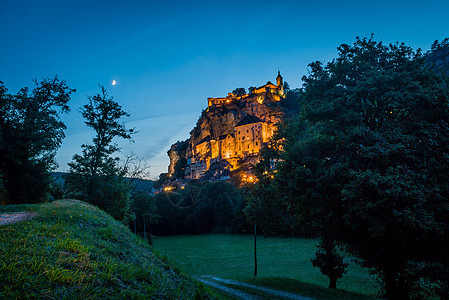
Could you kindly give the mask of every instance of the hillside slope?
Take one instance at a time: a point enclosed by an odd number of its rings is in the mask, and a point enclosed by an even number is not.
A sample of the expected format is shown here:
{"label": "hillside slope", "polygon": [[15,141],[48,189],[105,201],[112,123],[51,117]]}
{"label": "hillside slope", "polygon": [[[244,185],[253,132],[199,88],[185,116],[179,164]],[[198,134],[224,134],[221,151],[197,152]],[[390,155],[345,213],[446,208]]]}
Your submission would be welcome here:
{"label": "hillside slope", "polygon": [[8,225],[0,225],[0,298],[48,298],[59,299],[63,298],[78,299],[101,298],[139,298],[176,299],[209,298],[200,285],[183,275],[165,260],[154,254],[149,246],[141,239],[133,235],[127,228],[99,209],[86,203],[73,200],[63,200],[47,204],[11,206],[0,207],[0,215],[6,212],[25,211],[37,213],[34,218]]}

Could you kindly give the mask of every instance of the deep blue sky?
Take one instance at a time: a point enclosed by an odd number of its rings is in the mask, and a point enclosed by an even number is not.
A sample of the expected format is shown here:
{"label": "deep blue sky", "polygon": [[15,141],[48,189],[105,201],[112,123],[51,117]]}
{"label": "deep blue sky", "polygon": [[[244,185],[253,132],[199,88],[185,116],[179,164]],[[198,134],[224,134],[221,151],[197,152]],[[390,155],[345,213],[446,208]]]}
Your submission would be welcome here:
{"label": "deep blue sky", "polygon": [[[386,42],[403,42],[412,47],[428,50],[432,42],[449,36],[449,0],[435,1],[251,1],[226,0],[192,1],[148,1],[42,0],[36,1],[0,0],[0,78],[12,94],[25,86],[31,86],[33,78],[51,77],[56,74],[77,90],[71,101],[72,113],[63,117],[67,125],[66,138],[57,156],[61,171],[67,170],[67,164],[75,153],[81,153],[80,144],[91,142],[92,132],[84,125],[78,109],[87,102],[86,96],[99,93],[98,83],[104,85],[112,96],[132,115],[127,124],[140,132],[134,136],[134,144],[122,143],[124,153],[134,152],[148,161],[151,166],[152,179],[167,170],[168,160],[166,153],[172,143],[188,138],[202,110],[207,107],[207,97],[224,96],[237,87],[259,86],[275,79],[279,68],[285,80],[294,88],[301,86],[301,76],[307,73],[307,64],[316,60],[329,61],[337,55],[336,47],[343,43],[353,43],[356,36],[367,37],[374,33],[375,39]],[[112,80],[117,80],[117,85],[111,86]]]}

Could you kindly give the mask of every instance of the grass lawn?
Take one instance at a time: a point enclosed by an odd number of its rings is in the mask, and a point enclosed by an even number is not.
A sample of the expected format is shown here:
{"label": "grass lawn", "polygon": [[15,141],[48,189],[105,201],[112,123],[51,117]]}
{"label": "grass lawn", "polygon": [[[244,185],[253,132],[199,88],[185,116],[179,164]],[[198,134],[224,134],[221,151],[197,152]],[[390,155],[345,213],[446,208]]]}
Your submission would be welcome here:
{"label": "grass lawn", "polygon": [[197,297],[209,297],[196,282],[183,275],[165,260],[154,254],[147,242],[131,233],[128,228],[97,208],[84,202],[65,200],[39,205],[0,206],[0,213],[7,213],[16,211],[37,213],[33,219],[9,225],[0,225],[0,299],[46,298],[51,299],[134,299],[160,298],[167,299],[191,299]]}
{"label": "grass lawn", "polygon": [[[213,275],[218,277],[229,278],[249,282],[267,284],[273,286],[273,280],[268,278],[286,278],[327,288],[328,282],[327,277],[323,276],[318,269],[313,267],[310,261],[316,250],[316,240],[312,240],[296,238],[268,238],[258,237],[257,242],[258,264],[258,279],[254,281],[253,272],[254,274],[253,236],[247,235],[217,235],[174,236],[154,238],[154,248],[165,255],[187,273],[194,276],[207,275]],[[357,294],[374,295],[378,292],[379,286],[366,270],[351,261],[347,274],[337,282],[337,287]]]}

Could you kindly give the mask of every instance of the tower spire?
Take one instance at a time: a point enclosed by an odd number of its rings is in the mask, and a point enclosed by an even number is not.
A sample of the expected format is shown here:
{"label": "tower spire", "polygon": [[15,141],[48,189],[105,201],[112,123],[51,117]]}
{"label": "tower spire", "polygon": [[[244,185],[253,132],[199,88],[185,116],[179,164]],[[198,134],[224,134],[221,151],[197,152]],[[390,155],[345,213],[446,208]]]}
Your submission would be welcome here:
{"label": "tower spire", "polygon": [[284,93],[283,82],[283,78],[280,73],[279,68],[278,66],[278,75],[276,79],[277,85],[277,89],[280,90],[280,93],[283,97]]}

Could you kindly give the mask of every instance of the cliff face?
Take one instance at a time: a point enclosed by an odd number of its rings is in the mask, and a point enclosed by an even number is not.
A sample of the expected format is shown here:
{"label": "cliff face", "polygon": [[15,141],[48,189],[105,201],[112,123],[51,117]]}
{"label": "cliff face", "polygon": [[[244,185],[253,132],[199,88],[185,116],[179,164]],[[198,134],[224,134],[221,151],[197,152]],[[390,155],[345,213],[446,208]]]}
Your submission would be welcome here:
{"label": "cliff face", "polygon": [[[283,113],[280,106],[280,100],[284,98],[282,77],[278,73],[277,86],[269,82],[248,94],[237,96],[230,94],[224,98],[208,98],[208,108],[203,111],[195,127],[190,133],[190,138],[184,142],[186,147],[184,153],[181,153],[179,143],[173,145],[168,152],[170,158],[169,175],[176,178],[204,179],[217,179],[217,177],[229,177],[230,172],[242,165],[243,160],[256,162],[261,148],[265,146],[274,131],[276,126],[283,118]],[[176,172],[176,169],[183,169],[183,172]],[[180,162],[185,160],[185,166]]]}
{"label": "cliff face", "polygon": [[238,102],[229,104],[225,106],[211,107],[204,111],[198,121],[195,128],[190,132],[192,144],[198,144],[201,140],[210,135],[211,139],[217,140],[220,136],[228,134],[233,134],[235,127],[244,117],[249,115],[258,117],[262,122],[269,123],[277,123],[282,117],[282,112],[279,105],[279,102],[269,98],[267,96],[262,103],[257,102],[258,95],[250,95],[247,97],[238,101]]}
{"label": "cliff face", "polygon": [[171,146],[170,150],[166,152],[169,156],[170,162],[168,169],[168,173],[172,176],[178,177],[177,176],[183,177],[182,171],[183,173],[182,169],[185,168],[186,162],[186,150],[188,146],[188,140],[186,141],[179,141]]}

